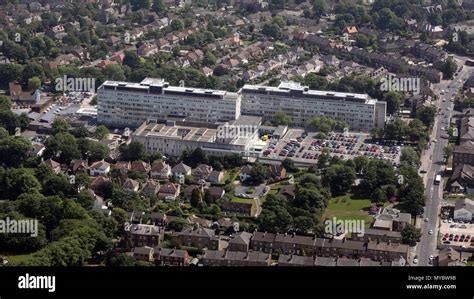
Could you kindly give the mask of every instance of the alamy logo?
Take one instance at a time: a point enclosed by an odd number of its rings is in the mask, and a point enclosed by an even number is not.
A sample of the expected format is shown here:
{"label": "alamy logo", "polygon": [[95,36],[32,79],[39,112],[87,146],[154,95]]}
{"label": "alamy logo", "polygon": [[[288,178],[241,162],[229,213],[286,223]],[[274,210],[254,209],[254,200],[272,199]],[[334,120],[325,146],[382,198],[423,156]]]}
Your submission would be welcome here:
{"label": "alamy logo", "polygon": [[420,94],[420,89],[421,81],[419,77],[403,77],[399,78],[393,75],[388,75],[390,76],[382,77],[381,81],[381,85],[380,87],[382,91],[395,91],[410,92],[414,94]]}
{"label": "alamy logo", "polygon": [[55,276],[37,276],[31,275],[31,277],[29,273],[27,273],[24,275],[19,277],[18,280],[18,288],[21,289],[46,289],[51,293],[55,292],[56,288],[56,281]]}
{"label": "alamy logo", "polygon": [[19,220],[11,219],[8,217],[5,219],[0,219],[0,234],[28,234],[32,237],[38,237],[38,220],[28,219]]}
{"label": "alamy logo", "polygon": [[339,235],[347,233],[356,233],[360,237],[364,236],[365,230],[365,220],[344,220],[333,217],[332,219],[328,219],[324,221],[325,229],[325,233],[332,235]]}
{"label": "alamy logo", "polygon": [[258,130],[257,126],[249,125],[230,125],[226,124],[218,127],[217,137],[219,138],[230,139],[238,137],[246,138],[250,138],[256,134],[254,133]]}
{"label": "alamy logo", "polygon": [[68,77],[65,75],[62,77],[56,78],[55,83],[55,87],[56,91],[69,92],[95,92],[96,82],[96,78],[78,78]]}

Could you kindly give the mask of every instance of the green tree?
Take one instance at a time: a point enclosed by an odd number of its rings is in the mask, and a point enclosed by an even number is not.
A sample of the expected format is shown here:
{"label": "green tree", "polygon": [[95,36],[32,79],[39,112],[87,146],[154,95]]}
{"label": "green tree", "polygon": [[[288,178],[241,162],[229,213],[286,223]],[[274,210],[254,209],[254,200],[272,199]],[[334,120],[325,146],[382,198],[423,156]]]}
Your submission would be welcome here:
{"label": "green tree", "polygon": [[184,25],[183,21],[182,21],[178,19],[174,19],[171,23],[171,27],[173,31],[178,31],[184,29]]}
{"label": "green tree", "polygon": [[274,116],[274,125],[284,125],[286,126],[291,125],[292,121],[292,118],[284,112],[282,111],[277,111]]}
{"label": "green tree", "polygon": [[388,198],[387,199],[387,194],[386,194],[384,189],[382,188],[378,188],[374,191],[373,191],[370,197],[372,202],[376,204],[380,204],[386,202]]}
{"label": "green tree", "polygon": [[271,37],[277,39],[281,37],[282,30],[281,29],[277,24],[273,23],[266,23],[263,25],[262,32],[263,34],[269,37]]}
{"label": "green tree", "polygon": [[8,97],[1,95],[0,96],[0,110],[10,110],[12,106],[12,102],[11,101]]}
{"label": "green tree", "polygon": [[312,4],[313,4],[312,10],[313,12],[313,16],[319,19],[326,11],[326,4],[324,0],[313,0]]}
{"label": "green tree", "polygon": [[352,168],[347,166],[341,165],[335,164],[337,165],[332,165],[324,169],[322,177],[322,181],[323,185],[328,186],[333,194],[341,195],[349,191],[353,184],[356,178],[355,170]]}
{"label": "green tree", "polygon": [[27,86],[29,91],[33,91],[37,90],[41,88],[41,79],[36,76],[29,79],[28,80],[28,84]]}
{"label": "green tree", "polygon": [[200,203],[203,202],[203,192],[199,189],[201,188],[197,187],[193,189],[190,201],[192,207],[197,208],[198,208]]}
{"label": "green tree", "polygon": [[70,126],[68,122],[66,120],[62,119],[55,119],[52,125],[53,133],[53,135],[55,135],[59,133],[67,133],[69,130]]}
{"label": "green tree", "polygon": [[96,131],[94,133],[94,137],[100,140],[107,138],[109,134],[109,131],[107,127],[103,125],[100,125],[96,127]]}
{"label": "green tree", "polygon": [[403,229],[402,234],[403,242],[412,246],[415,246],[418,241],[419,243],[421,236],[421,229],[417,228],[413,225],[411,224],[407,224],[407,226]]}
{"label": "green tree", "polygon": [[400,110],[400,106],[404,99],[403,93],[391,91],[384,94],[384,99],[387,103],[387,113],[390,114],[395,114]]}
{"label": "green tree", "polygon": [[261,164],[255,164],[254,167],[252,167],[250,174],[252,180],[260,184],[265,182],[269,177],[268,171],[267,167]]}
{"label": "green tree", "polygon": [[413,148],[409,147],[403,147],[401,151],[400,162],[409,165],[413,166],[419,163],[420,159],[419,155],[418,154]]}

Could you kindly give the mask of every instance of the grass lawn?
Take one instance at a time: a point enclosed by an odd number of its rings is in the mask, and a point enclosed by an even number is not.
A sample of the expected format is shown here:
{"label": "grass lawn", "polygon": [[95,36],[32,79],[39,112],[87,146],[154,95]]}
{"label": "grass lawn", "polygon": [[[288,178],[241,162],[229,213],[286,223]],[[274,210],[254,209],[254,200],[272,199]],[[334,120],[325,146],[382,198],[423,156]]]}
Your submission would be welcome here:
{"label": "grass lawn", "polygon": [[227,171],[226,171],[224,175],[224,182],[227,183],[231,183],[236,180],[239,174],[239,170],[238,168]]}
{"label": "grass lawn", "polygon": [[256,190],[255,187],[250,187],[244,192],[247,194],[251,194],[255,193]]}
{"label": "grass lawn", "polygon": [[452,201],[453,203],[459,200],[460,199],[464,198],[466,196],[460,195],[451,195],[453,194],[449,195],[446,198],[447,201]]}
{"label": "grass lawn", "polygon": [[255,202],[255,200],[253,199],[249,199],[236,197],[232,197],[231,202],[242,203],[254,204]]}
{"label": "grass lawn", "polygon": [[9,262],[11,264],[16,265],[22,262],[26,262],[31,260],[32,258],[32,254],[25,254],[21,255],[7,256],[6,258]]}
{"label": "grass lawn", "polygon": [[369,213],[372,204],[369,199],[354,199],[354,194],[347,194],[342,196],[336,197],[330,200],[325,212],[324,217],[329,218],[335,217],[342,220],[364,220],[367,228],[369,226],[373,218]]}

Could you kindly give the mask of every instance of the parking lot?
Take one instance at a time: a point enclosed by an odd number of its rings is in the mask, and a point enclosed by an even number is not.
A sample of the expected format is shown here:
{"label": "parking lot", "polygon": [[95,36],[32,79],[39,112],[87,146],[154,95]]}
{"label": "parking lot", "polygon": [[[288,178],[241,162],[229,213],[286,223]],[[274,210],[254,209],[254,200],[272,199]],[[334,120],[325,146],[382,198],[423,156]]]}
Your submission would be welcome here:
{"label": "parking lot", "polygon": [[318,158],[325,148],[329,152],[331,156],[337,156],[344,160],[351,159],[355,157],[364,155],[371,159],[382,159],[391,161],[395,165],[399,163],[399,159],[401,146],[385,146],[367,143],[367,141],[370,137],[368,134],[352,132],[338,133],[329,133],[324,139],[318,138],[318,133],[306,132],[301,129],[291,129],[279,140],[270,140],[267,148],[263,150],[262,157],[269,159],[283,160],[286,158],[290,158],[299,163],[317,163]]}
{"label": "parking lot", "polygon": [[464,248],[474,248],[474,224],[466,223],[457,223],[453,222],[451,223],[445,220],[441,221],[440,234],[440,244],[445,246],[447,245],[452,246],[456,246]]}

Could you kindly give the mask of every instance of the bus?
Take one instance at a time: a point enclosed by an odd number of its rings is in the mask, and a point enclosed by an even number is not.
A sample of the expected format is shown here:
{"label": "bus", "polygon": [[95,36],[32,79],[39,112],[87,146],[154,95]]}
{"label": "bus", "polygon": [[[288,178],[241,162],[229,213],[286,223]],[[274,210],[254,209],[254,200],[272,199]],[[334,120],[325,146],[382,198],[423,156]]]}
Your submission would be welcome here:
{"label": "bus", "polygon": [[435,185],[439,185],[441,181],[441,175],[437,174],[439,175],[436,175],[434,182]]}

